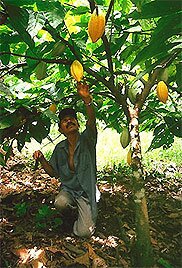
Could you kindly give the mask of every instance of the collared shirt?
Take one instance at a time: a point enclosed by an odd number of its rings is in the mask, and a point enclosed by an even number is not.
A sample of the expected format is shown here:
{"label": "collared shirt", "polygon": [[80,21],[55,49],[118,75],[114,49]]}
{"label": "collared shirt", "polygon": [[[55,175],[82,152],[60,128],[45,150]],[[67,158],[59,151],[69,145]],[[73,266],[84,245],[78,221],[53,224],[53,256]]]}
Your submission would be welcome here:
{"label": "collared shirt", "polygon": [[72,194],[75,198],[86,194],[90,202],[93,214],[93,218],[95,218],[97,214],[96,201],[96,149],[97,135],[97,131],[92,129],[91,127],[87,126],[85,130],[79,136],[76,146],[74,154],[74,166],[75,168],[74,173],[70,170],[68,162],[68,141],[67,139],[57,144],[54,150],[50,160],[51,165],[55,171],[59,176],[62,184],[61,187]]}

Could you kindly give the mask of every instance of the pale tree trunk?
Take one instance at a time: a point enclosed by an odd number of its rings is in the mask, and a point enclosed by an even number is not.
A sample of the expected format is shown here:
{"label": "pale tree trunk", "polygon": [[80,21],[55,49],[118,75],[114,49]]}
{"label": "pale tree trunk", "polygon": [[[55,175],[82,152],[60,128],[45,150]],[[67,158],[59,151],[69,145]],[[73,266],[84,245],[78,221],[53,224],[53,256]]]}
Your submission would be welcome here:
{"label": "pale tree trunk", "polygon": [[139,133],[139,124],[138,117],[139,113],[136,107],[133,109],[130,108],[130,117],[131,119],[129,124],[129,128],[131,137],[131,141],[132,161],[131,166],[133,170],[133,193],[135,208],[136,232],[136,246],[134,252],[134,267],[153,267],[153,256],[150,236],[148,215],[147,204],[145,195],[144,182],[144,176],[142,164],[141,159],[141,145]]}

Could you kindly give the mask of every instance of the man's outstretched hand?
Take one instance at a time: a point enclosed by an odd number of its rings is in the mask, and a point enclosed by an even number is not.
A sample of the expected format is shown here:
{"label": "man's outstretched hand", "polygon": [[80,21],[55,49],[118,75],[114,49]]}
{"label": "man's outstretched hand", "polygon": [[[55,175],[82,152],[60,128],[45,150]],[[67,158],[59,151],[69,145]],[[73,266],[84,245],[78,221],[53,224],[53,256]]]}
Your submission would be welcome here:
{"label": "man's outstretched hand", "polygon": [[80,96],[83,100],[83,101],[87,103],[91,101],[92,99],[89,89],[89,88],[88,84],[79,82],[77,84],[77,91]]}

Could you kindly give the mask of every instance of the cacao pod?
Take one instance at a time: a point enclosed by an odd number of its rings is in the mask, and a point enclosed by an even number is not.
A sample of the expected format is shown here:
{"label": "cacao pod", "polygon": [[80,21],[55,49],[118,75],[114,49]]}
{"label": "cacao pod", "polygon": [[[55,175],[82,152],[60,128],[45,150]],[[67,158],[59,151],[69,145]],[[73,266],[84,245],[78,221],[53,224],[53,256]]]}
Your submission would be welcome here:
{"label": "cacao pod", "polygon": [[90,18],[88,25],[88,33],[93,43],[97,42],[102,36],[105,30],[105,14],[97,7],[96,7],[93,12]]}
{"label": "cacao pod", "polygon": [[81,63],[77,60],[74,60],[72,64],[71,65],[71,69],[70,67],[71,73],[71,74],[76,81],[80,82],[83,76],[83,67]]}
{"label": "cacao pod", "polygon": [[47,66],[45,62],[41,61],[36,67],[35,71],[37,79],[40,80],[44,79],[46,76],[46,72]]}
{"label": "cacao pod", "polygon": [[164,81],[160,81],[159,83],[158,81],[157,88],[157,95],[160,101],[164,103],[166,103],[166,102],[168,98],[168,90],[167,86]]}
{"label": "cacao pod", "polygon": [[136,89],[134,88],[129,88],[128,92],[128,96],[130,100],[131,103],[134,104],[135,104],[136,100],[137,93],[138,93]]}
{"label": "cacao pod", "polygon": [[130,149],[127,154],[127,161],[128,165],[131,165],[132,159],[132,154],[131,149]]}
{"label": "cacao pod", "polygon": [[49,110],[55,114],[57,109],[57,107],[55,103],[54,103],[49,106]]}
{"label": "cacao pod", "polygon": [[125,127],[125,129],[124,127],[120,137],[120,142],[123,148],[126,148],[128,145],[130,141],[130,135],[127,127]]}
{"label": "cacao pod", "polygon": [[65,45],[63,43],[59,42],[58,42],[54,44],[51,54],[53,57],[56,57],[62,54],[65,49]]}

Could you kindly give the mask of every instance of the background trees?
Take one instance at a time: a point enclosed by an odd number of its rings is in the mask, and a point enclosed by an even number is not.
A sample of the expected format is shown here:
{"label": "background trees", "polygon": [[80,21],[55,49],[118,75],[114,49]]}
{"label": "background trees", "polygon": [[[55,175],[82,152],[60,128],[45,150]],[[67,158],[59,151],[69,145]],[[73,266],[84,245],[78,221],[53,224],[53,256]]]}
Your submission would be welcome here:
{"label": "background trees", "polygon": [[[120,134],[125,126],[129,129],[131,139],[130,146],[132,157],[132,167],[134,171],[134,187],[133,191],[136,203],[138,234],[142,253],[146,245],[142,238],[150,235],[149,233],[145,195],[143,188],[143,174],[141,156],[139,130],[154,130],[154,135],[150,149],[162,146],[167,149],[173,143],[174,135],[181,137],[181,117],[179,107],[179,101],[181,94],[180,32],[181,10],[180,1],[143,1],[139,0],[115,1],[102,0],[94,1],[77,1],[3,0],[1,6],[1,14],[0,21],[1,47],[0,54],[2,63],[0,68],[1,86],[1,111],[0,134],[2,146],[1,163],[5,162],[9,154],[13,140],[17,141],[18,150],[21,150],[26,142],[34,138],[39,142],[49,134],[51,121],[57,121],[56,115],[48,109],[51,103],[55,103],[59,108],[69,105],[73,106],[81,113],[84,109],[76,93],[76,84],[70,74],[70,65],[76,59],[82,63],[84,70],[84,76],[91,89],[96,107],[97,118],[104,121],[108,127],[115,128]],[[97,5],[105,12],[107,21],[104,35],[96,43],[92,43],[88,36],[88,20],[96,5]],[[165,105],[158,100],[156,93],[156,85],[159,80],[164,80],[168,86],[169,98]],[[144,259],[146,263],[150,253],[150,248]],[[142,227],[145,221],[146,229]]]}

